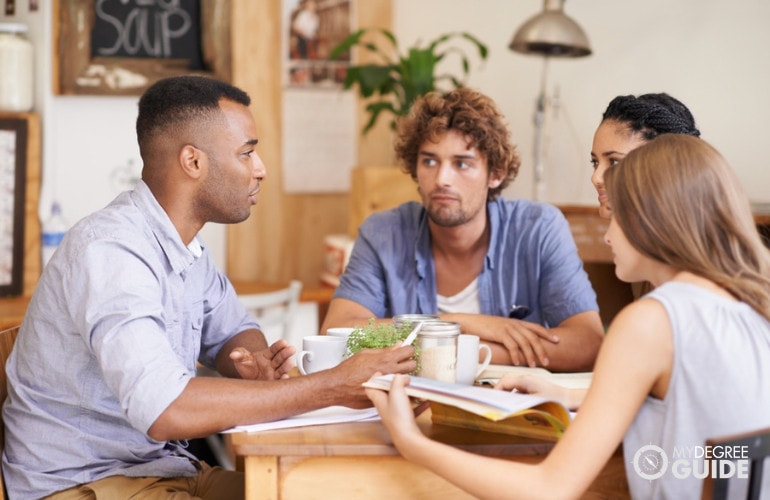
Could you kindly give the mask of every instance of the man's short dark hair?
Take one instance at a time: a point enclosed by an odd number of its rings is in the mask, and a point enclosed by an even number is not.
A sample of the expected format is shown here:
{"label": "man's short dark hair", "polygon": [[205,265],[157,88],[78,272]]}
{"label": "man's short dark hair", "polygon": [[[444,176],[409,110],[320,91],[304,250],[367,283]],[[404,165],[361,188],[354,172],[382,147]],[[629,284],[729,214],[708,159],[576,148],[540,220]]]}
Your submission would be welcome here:
{"label": "man's short dark hair", "polygon": [[228,83],[210,77],[189,75],[165,78],[158,81],[149,87],[139,100],[136,126],[137,138],[141,153],[154,135],[175,130],[192,122],[210,119],[213,111],[219,111],[219,101],[224,98],[248,106],[251,98],[242,90]]}

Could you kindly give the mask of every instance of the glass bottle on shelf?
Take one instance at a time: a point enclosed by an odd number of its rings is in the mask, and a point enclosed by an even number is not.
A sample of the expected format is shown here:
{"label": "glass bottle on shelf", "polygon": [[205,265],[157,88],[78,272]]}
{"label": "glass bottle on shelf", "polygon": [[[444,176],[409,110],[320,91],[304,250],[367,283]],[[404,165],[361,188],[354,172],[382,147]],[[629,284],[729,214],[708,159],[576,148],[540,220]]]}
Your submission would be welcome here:
{"label": "glass bottle on shelf", "polygon": [[31,111],[33,107],[34,78],[34,47],[27,37],[28,27],[20,23],[0,23],[0,111],[25,112]]}

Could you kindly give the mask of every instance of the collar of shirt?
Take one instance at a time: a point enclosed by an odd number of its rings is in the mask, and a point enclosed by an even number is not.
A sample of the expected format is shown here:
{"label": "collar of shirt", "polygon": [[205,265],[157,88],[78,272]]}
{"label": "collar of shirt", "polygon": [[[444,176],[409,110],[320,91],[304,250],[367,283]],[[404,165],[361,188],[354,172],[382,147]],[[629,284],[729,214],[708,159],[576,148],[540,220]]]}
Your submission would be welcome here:
{"label": "collar of shirt", "polygon": [[133,201],[136,205],[142,208],[147,215],[147,222],[168,260],[175,273],[179,274],[192,265],[196,259],[200,257],[205,247],[196,236],[189,246],[184,245],[178,232],[165,211],[160,205],[151,190],[144,181],[140,180],[135,188],[130,194]]}

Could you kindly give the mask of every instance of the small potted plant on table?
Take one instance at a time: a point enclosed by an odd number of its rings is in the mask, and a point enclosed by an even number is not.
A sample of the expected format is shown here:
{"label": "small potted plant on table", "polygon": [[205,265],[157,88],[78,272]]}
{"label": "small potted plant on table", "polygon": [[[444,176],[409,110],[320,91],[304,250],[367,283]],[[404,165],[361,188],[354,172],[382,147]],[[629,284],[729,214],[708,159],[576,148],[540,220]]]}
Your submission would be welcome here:
{"label": "small potted plant on table", "polygon": [[[357,327],[349,334],[347,342],[347,356],[353,355],[362,350],[367,349],[372,349],[389,347],[404,340],[413,329],[413,325],[409,323],[397,326],[392,323],[375,323],[374,319],[370,318],[367,325]],[[419,354],[419,349],[415,344],[415,358],[418,364],[417,372],[419,370],[420,361]]]}

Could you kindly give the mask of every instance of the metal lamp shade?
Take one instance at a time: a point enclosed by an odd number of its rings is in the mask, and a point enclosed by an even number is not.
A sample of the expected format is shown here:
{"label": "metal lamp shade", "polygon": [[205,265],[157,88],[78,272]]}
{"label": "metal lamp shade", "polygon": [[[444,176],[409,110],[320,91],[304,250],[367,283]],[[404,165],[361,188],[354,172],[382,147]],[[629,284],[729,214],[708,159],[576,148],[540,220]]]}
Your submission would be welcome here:
{"label": "metal lamp shade", "polygon": [[519,53],[559,57],[581,57],[590,55],[592,51],[586,34],[577,23],[563,13],[563,0],[545,0],[544,11],[528,20],[517,30],[508,48]]}

